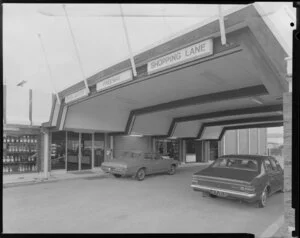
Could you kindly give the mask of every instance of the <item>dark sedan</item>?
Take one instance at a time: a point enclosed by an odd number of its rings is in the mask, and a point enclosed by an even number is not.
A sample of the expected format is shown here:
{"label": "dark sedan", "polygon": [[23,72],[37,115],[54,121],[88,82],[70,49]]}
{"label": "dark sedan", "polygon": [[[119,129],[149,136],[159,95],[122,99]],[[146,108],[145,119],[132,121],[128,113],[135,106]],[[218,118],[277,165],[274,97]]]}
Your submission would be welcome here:
{"label": "dark sedan", "polygon": [[218,158],[216,161],[206,168],[194,174],[193,174],[191,187],[197,191],[201,191],[205,194],[207,194],[211,197],[221,197],[234,198],[249,202],[256,202],[259,207],[265,207],[269,196],[278,191],[283,192],[283,185],[284,181],[283,176],[283,170],[278,162],[275,158],[270,156],[250,155],[226,155]]}

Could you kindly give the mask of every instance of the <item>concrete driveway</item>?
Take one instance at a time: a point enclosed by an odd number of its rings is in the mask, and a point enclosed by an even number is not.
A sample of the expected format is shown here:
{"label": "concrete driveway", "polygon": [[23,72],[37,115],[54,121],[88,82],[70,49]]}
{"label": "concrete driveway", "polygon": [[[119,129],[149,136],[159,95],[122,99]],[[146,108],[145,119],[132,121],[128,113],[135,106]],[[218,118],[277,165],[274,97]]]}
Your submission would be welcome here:
{"label": "concrete driveway", "polygon": [[202,193],[193,191],[190,187],[192,173],[199,170],[202,166],[191,166],[178,169],[176,175],[155,175],[147,177],[144,181],[139,182],[129,178],[115,178],[109,175],[81,179],[38,184],[28,186],[5,188],[3,192],[3,233],[10,233],[96,233],[182,233],[240,232],[253,233],[258,236],[272,223],[284,214],[283,199],[283,194],[275,194],[269,200],[266,208],[260,209],[252,205],[241,203],[235,201],[218,198],[202,197]]}

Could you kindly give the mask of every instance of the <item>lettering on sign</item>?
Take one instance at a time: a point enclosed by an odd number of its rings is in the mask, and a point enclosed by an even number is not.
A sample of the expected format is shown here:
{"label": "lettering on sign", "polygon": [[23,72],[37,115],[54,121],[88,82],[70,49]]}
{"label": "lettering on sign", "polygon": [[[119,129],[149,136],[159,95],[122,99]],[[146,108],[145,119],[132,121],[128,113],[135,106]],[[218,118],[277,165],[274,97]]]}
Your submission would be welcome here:
{"label": "lettering on sign", "polygon": [[85,89],[83,89],[77,92],[66,96],[65,99],[65,103],[69,103],[70,102],[83,97],[87,95],[87,90]]}
{"label": "lettering on sign", "polygon": [[117,85],[127,82],[133,79],[132,75],[132,71],[131,70],[127,70],[122,73],[106,79],[98,83],[97,84],[97,91],[106,90],[104,89],[110,88]]}
{"label": "lettering on sign", "polygon": [[150,74],[161,70],[191,61],[197,59],[205,57],[213,54],[213,43],[212,39],[208,39],[208,40],[203,41],[182,49],[172,53],[151,61],[147,63],[148,74]]}

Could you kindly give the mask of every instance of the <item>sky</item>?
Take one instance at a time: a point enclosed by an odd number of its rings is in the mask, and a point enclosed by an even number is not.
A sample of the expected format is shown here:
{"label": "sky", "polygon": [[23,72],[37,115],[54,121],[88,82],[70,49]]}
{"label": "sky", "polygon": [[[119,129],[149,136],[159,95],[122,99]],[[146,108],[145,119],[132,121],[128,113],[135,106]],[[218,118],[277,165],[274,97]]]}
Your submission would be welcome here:
{"label": "sky", "polygon": [[[50,94],[64,89],[90,76],[129,57],[128,49],[121,17],[120,16],[120,4],[66,4],[66,7],[84,71],[82,76],[68,24],[61,4],[3,4],[3,58],[4,80],[7,85],[14,87],[22,80],[27,81],[23,89],[32,89],[40,93]],[[123,4],[122,8],[124,13],[130,42],[134,54],[141,52],[186,31],[195,28],[207,20],[218,16],[218,10],[217,5],[189,4]],[[284,5],[288,6],[291,12],[295,13],[291,3],[281,2],[276,3],[266,2],[259,2],[258,5],[264,10],[266,14],[278,22],[274,25],[290,30],[290,20],[280,19],[274,13]],[[221,5],[224,13],[228,10],[243,6],[233,5]],[[19,97],[11,97],[9,102],[13,105],[17,105]],[[38,34],[40,34],[46,53],[44,55]],[[291,35],[286,30],[283,35],[289,37],[287,41],[291,42]],[[50,73],[45,59],[45,55],[49,63]],[[46,105],[41,104],[36,107],[41,108]]]}
{"label": "sky", "polygon": [[[75,47],[72,40],[70,30],[61,4],[3,4],[3,45],[4,79],[8,85],[14,85],[23,80],[27,81],[25,87],[45,92],[51,92],[60,91],[100,71],[129,57],[128,49],[120,15],[120,4],[65,4],[73,31],[84,71],[82,76],[76,54]],[[122,6],[128,31],[129,38],[134,54],[155,45],[164,40],[208,19],[218,15],[217,5],[189,4],[126,4]],[[289,5],[293,12],[292,3],[259,3],[267,13],[271,14],[284,4]],[[239,6],[235,5],[221,5],[224,11]],[[46,54],[43,53],[38,34],[41,34],[42,41],[45,48]],[[50,75],[45,58],[45,54],[48,60],[52,77]]]}

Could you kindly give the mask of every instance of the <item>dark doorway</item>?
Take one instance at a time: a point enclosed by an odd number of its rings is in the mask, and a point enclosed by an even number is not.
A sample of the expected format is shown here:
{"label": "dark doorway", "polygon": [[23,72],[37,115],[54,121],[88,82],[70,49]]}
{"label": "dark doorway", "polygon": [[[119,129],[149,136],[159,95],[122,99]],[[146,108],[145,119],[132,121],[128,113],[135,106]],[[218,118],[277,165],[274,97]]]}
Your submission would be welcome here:
{"label": "dark doorway", "polygon": [[94,142],[94,167],[100,167],[101,165],[104,161],[104,145],[105,147],[104,140],[104,133],[95,133]]}
{"label": "dark doorway", "polygon": [[91,169],[92,167],[92,134],[86,133],[82,133],[81,136],[81,170]]}
{"label": "dark doorway", "polygon": [[195,146],[196,158],[196,162],[204,162],[203,153],[203,142],[199,140],[195,140]]}
{"label": "dark doorway", "polygon": [[67,151],[68,149],[67,158],[67,171],[70,171],[79,170],[79,133],[73,132],[67,132]]}

